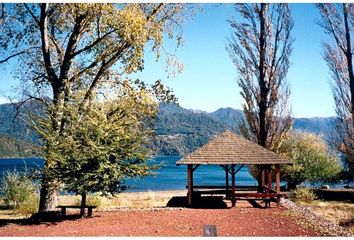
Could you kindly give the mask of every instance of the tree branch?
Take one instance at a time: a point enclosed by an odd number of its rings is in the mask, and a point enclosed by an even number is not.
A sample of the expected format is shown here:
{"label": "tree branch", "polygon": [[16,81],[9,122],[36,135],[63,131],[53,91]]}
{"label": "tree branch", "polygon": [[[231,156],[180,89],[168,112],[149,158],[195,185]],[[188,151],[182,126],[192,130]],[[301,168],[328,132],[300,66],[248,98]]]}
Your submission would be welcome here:
{"label": "tree branch", "polygon": [[26,3],[24,3],[24,6],[29,13],[30,15],[36,23],[39,28],[40,26],[40,22],[34,14],[30,9]]}
{"label": "tree branch", "polygon": [[51,83],[55,83],[58,79],[51,62],[50,52],[49,48],[48,37],[48,22],[47,15],[48,3],[42,3],[41,6],[40,25],[41,41],[43,57],[46,70]]}
{"label": "tree branch", "polygon": [[[122,55],[130,46],[130,44],[126,42],[125,42],[118,50],[114,56],[106,62],[103,62],[101,67],[95,77],[84,97],[83,103],[83,107],[86,108],[89,102],[93,92],[94,92],[98,85],[101,78],[112,65],[116,63],[116,62]],[[146,18],[148,23],[149,22],[151,18],[159,12],[165,4],[164,3],[160,3]]]}
{"label": "tree branch", "polygon": [[73,54],[77,46],[77,44],[80,38],[82,27],[82,22],[86,16],[82,15],[75,19],[75,24],[73,28],[72,33],[69,38],[62,64],[60,70],[60,79],[68,78],[67,77],[67,75],[69,71],[71,65],[71,61],[74,57]]}
{"label": "tree branch", "polygon": [[7,57],[7,58],[0,60],[0,64],[2,64],[8,61],[13,58],[23,54],[28,52],[26,51],[23,51],[13,54],[12,55]]}
{"label": "tree branch", "polygon": [[106,62],[103,62],[101,67],[97,73],[94,79],[85,95],[83,102],[83,107],[86,108],[93,93],[97,87],[100,80],[102,76],[122,55],[125,51],[125,50],[129,48],[130,45],[126,42],[125,42],[116,53],[113,57]]}
{"label": "tree branch", "polygon": [[93,42],[85,47],[79,50],[74,53],[73,54],[74,57],[82,53],[83,52],[87,51],[94,47],[95,46],[103,40],[109,35],[115,32],[117,30],[115,29],[113,30],[112,30],[108,32],[101,37],[97,39]]}

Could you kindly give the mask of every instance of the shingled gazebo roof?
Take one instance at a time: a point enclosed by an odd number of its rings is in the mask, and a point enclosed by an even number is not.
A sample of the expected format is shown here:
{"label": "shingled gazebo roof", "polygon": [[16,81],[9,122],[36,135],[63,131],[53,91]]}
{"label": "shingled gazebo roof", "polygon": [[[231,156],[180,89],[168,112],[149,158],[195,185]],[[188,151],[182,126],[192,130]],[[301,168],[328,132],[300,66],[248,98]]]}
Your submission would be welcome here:
{"label": "shingled gazebo roof", "polygon": [[245,164],[249,165],[270,164],[292,164],[292,161],[280,155],[266,149],[255,143],[235,134],[228,130],[223,133],[215,137],[206,144],[178,161],[177,161],[176,165],[187,164],[199,164],[204,165],[209,164],[213,165],[234,164]]}

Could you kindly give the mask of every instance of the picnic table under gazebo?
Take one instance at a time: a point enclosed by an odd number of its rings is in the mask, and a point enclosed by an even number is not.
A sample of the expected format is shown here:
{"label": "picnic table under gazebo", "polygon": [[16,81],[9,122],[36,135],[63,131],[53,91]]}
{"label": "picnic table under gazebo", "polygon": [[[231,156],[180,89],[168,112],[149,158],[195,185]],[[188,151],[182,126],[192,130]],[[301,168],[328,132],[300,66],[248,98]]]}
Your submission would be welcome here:
{"label": "picnic table under gazebo", "polygon": [[[192,206],[194,197],[203,194],[225,194],[226,198],[230,199],[234,207],[237,199],[276,199],[279,207],[280,198],[286,195],[280,192],[280,165],[285,164],[292,164],[292,161],[255,143],[235,134],[228,130],[223,133],[215,137],[206,144],[179,160],[175,165],[187,165],[188,187],[187,195],[188,201],[188,205]],[[225,186],[198,186],[193,184],[193,174],[200,165],[214,165],[221,166],[225,173]],[[244,165],[255,165],[258,169],[258,186],[254,187],[250,186],[236,186],[236,175]],[[272,187],[273,179],[273,174],[275,177],[275,189]],[[229,186],[229,174],[231,177],[231,186]]]}

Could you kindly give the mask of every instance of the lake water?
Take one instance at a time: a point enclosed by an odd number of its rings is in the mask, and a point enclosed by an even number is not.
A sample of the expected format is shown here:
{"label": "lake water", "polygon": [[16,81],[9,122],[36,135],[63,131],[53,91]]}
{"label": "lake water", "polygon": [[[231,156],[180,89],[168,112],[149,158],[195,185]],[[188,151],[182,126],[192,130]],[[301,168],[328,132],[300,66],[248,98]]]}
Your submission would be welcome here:
{"label": "lake water", "polygon": [[[125,180],[125,184],[130,187],[128,191],[169,190],[173,190],[186,189],[187,179],[187,165],[176,166],[176,161],[180,159],[180,156],[157,156],[153,159],[155,163],[164,162],[164,166],[156,171],[156,176],[149,176],[142,178]],[[194,185],[225,185],[225,172],[218,166],[200,166],[194,173]],[[5,170],[16,170],[21,171],[27,167],[28,169],[39,168],[43,167],[44,163],[44,160],[40,158],[15,158],[11,159],[0,159],[0,182]],[[249,173],[247,167],[243,167],[236,175],[236,185],[241,185],[256,186],[257,182]],[[231,176],[230,179],[230,186],[231,184]]]}

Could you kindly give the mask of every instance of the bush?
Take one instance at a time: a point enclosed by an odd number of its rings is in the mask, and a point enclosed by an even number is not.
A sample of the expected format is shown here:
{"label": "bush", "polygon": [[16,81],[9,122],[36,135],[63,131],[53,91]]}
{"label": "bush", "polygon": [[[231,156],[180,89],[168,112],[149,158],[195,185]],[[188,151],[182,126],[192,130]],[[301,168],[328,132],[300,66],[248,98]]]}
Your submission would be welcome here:
{"label": "bush", "polygon": [[23,173],[19,172],[15,170],[13,171],[5,171],[2,182],[0,186],[0,190],[3,194],[5,203],[8,207],[16,209],[21,207],[22,204],[27,204],[35,206],[32,201],[37,197],[36,192],[37,189],[35,184],[33,183],[31,178],[28,176],[27,172]]}
{"label": "bush", "polygon": [[281,145],[279,151],[294,162],[294,165],[284,166],[282,170],[282,174],[283,180],[287,181],[290,189],[295,189],[296,186],[306,181],[310,183],[323,183],[323,182],[336,180],[341,170],[340,162],[338,156],[331,152],[322,138],[314,134],[308,133],[296,132],[288,135]]}
{"label": "bush", "polygon": [[23,215],[27,215],[36,213],[38,211],[39,203],[39,197],[37,194],[31,193],[26,200],[20,204],[14,209],[16,213]]}
{"label": "bush", "polygon": [[316,195],[313,190],[308,188],[302,187],[297,187],[294,192],[295,196],[295,200],[298,201],[306,202],[308,203],[314,201],[316,199]]}

